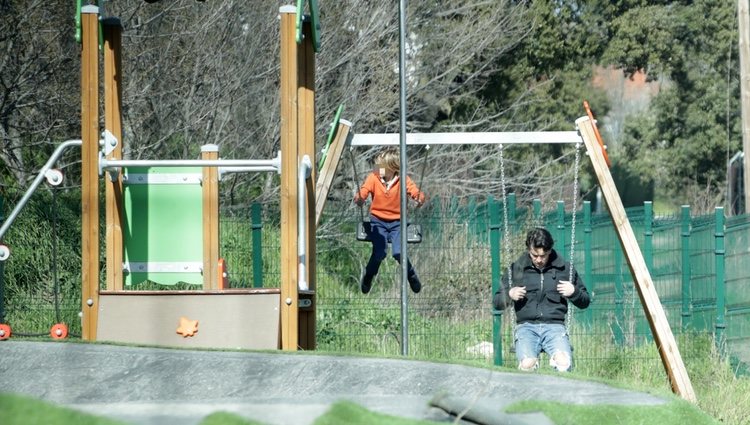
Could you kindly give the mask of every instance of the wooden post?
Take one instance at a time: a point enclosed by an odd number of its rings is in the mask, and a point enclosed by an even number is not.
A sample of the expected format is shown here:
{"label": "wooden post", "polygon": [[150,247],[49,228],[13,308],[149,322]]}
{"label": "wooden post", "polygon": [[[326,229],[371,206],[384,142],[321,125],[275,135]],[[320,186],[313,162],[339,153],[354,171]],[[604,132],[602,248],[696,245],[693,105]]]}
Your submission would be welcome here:
{"label": "wooden post", "polygon": [[98,86],[99,82],[98,67],[98,7],[89,5],[81,8],[82,29],[81,78],[82,170],[82,291],[82,340],[96,340],[98,311],[99,266],[98,150],[99,146]]}
{"label": "wooden post", "polygon": [[[122,159],[121,93],[122,89],[121,42],[122,27],[119,18],[108,18],[103,21],[104,47],[103,55],[104,59],[104,102],[105,128],[114,136],[118,143],[111,153],[107,155],[107,159]],[[122,173],[118,173],[114,181],[110,179],[108,175],[104,175],[105,189],[106,245],[106,290],[123,290],[123,284],[122,264],[123,260],[122,218]]]}
{"label": "wooden post", "polygon": [[738,0],[739,55],[740,65],[741,101],[741,114],[742,136],[744,157],[743,162],[744,204],[744,213],[750,211],[750,19],[748,7],[748,0]]}
{"label": "wooden post", "polygon": [[[299,311],[299,347],[306,350],[315,350],[316,341],[315,336],[316,318],[315,290],[316,260],[315,256],[316,248],[315,191],[316,172],[315,139],[315,55],[313,43],[313,36],[311,23],[309,19],[305,19],[302,26],[303,39],[298,49],[297,69],[298,81],[297,85],[298,151],[297,165],[306,154],[309,158],[312,165],[310,178],[306,181],[305,212],[305,228],[307,232],[306,239],[306,280],[308,284],[309,290],[299,296],[310,304]],[[300,9],[296,13],[303,13]]]}
{"label": "wooden post", "polygon": [[317,226],[321,217],[334,176],[341,157],[350,134],[351,123],[345,120],[340,120],[338,124],[338,128],[334,139],[330,145],[317,181],[315,193],[316,197],[315,205],[316,209],[315,216],[315,222]]}
{"label": "wooden post", "polygon": [[281,24],[280,35],[281,50],[280,67],[280,111],[281,147],[282,153],[280,207],[281,222],[280,299],[280,325],[281,349],[293,351],[298,349],[298,295],[297,232],[297,184],[298,162],[297,85],[299,81],[298,77],[296,31],[296,7],[289,5],[280,7]]}
{"label": "wooden post", "polygon": [[[203,241],[203,290],[215,290],[219,289],[218,274],[219,246],[219,218],[218,167],[203,167],[202,174]],[[201,156],[203,160],[217,160],[219,157],[219,150],[217,145],[212,144],[208,144],[201,147]]]}
{"label": "wooden post", "polygon": [[576,124],[587,149],[608,207],[629,266],[644,310],[647,317],[665,369],[669,378],[673,392],[692,402],[696,402],[696,397],[676,343],[644,259],[609,169],[606,164],[600,144],[596,138],[594,124],[589,117],[585,116],[576,120]]}

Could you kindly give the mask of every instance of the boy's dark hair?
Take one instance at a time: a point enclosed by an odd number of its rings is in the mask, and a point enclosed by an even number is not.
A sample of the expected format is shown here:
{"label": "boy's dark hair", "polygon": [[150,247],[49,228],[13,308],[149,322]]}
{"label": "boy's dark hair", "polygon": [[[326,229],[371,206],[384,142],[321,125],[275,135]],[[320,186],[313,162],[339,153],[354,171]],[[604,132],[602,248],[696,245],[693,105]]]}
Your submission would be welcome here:
{"label": "boy's dark hair", "polygon": [[527,249],[536,248],[541,248],[545,251],[551,250],[554,244],[554,241],[549,231],[543,228],[538,227],[531,230],[527,233],[526,243]]}

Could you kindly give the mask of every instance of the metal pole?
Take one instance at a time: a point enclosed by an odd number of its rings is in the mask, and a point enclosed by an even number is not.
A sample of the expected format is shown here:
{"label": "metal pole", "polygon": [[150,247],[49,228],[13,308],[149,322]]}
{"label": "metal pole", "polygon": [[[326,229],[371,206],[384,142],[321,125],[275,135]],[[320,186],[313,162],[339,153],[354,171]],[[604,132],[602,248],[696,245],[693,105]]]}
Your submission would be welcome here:
{"label": "metal pole", "polygon": [[[591,202],[589,201],[583,201],[584,223],[584,260],[585,266],[584,281],[590,294],[594,294],[594,284],[592,276],[592,258],[593,260],[591,249],[592,245]],[[593,308],[587,308],[584,313],[584,316],[588,325],[593,326]]]}
{"label": "metal pole", "polygon": [[[565,208],[564,201],[557,201],[557,232],[555,240],[555,249],[561,257],[566,258],[566,252],[565,237],[566,233],[565,228]],[[572,261],[572,258],[567,260]]]}
{"label": "metal pole", "polygon": [[691,235],[690,226],[691,219],[690,212],[690,206],[684,204],[681,208],[681,235],[682,245],[681,243],[682,259],[682,285],[681,306],[682,330],[686,331],[689,327],[691,316],[691,287],[690,283],[691,279],[690,244],[690,239]]}
{"label": "metal pole", "polygon": [[[652,274],[654,273],[653,236],[654,235],[653,228],[654,217],[653,208],[653,203],[650,201],[644,201],[644,231],[643,254],[646,267]],[[648,324],[648,320],[644,317],[637,325],[637,332],[645,337],[645,339],[652,342],[652,335]]]}
{"label": "metal pole", "polygon": [[725,337],[726,324],[725,319],[726,294],[725,281],[725,233],[724,228],[725,224],[724,209],[721,207],[716,207],[715,212],[715,261],[716,283],[716,312],[715,339],[719,352],[722,357],[725,355],[725,346],[726,342]]}
{"label": "metal pole", "polygon": [[[488,204],[490,212],[490,226],[489,224],[490,238],[491,268],[491,280],[492,284],[491,303],[494,295],[500,288],[500,281],[502,273],[501,266],[502,257],[501,248],[501,228],[499,208],[497,203],[491,195],[488,199]],[[498,366],[503,365],[502,344],[502,310],[498,310],[492,307],[493,325],[493,342],[494,364]]]}
{"label": "metal pole", "polygon": [[253,248],[252,253],[253,275],[253,287],[258,288],[263,287],[263,272],[262,239],[262,216],[261,205],[257,202],[252,204],[251,209],[252,235],[252,244]]}
{"label": "metal pole", "polygon": [[400,130],[399,134],[400,148],[400,183],[401,197],[400,202],[401,210],[401,300],[402,344],[401,351],[404,356],[408,355],[409,340],[408,335],[408,296],[407,287],[408,255],[406,227],[408,223],[407,218],[407,206],[406,187],[407,169],[406,146],[406,62],[405,53],[406,31],[406,0],[400,0],[399,5],[399,81],[400,91],[399,95],[400,113]]}

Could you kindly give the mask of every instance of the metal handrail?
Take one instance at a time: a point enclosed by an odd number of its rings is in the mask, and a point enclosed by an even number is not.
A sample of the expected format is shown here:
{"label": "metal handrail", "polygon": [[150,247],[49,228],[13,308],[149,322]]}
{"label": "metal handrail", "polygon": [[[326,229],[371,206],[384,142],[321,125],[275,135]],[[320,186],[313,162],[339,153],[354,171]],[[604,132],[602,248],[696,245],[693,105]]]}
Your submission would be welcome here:
{"label": "metal handrail", "polygon": [[67,140],[59,145],[55,150],[52,155],[40,171],[22,198],[10,214],[7,219],[0,228],[0,240],[1,240],[18,215],[27,203],[34,192],[51,169],[54,164],[66,149],[72,146],[82,146],[82,140]]}

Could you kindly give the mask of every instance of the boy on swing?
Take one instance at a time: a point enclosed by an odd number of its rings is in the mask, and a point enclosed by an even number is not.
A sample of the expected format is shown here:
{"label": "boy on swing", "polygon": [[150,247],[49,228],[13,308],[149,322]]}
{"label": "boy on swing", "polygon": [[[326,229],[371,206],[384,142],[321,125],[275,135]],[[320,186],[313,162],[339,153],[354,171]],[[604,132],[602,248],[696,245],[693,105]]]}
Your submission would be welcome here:
{"label": "boy on swing", "polygon": [[[382,150],[375,158],[376,169],[368,175],[364,182],[354,197],[354,202],[360,207],[371,194],[372,198],[370,213],[372,252],[360,282],[361,291],[365,294],[369,293],[374,278],[377,274],[381,263],[387,256],[387,243],[391,242],[393,258],[400,263],[401,259],[400,184],[399,180],[400,160],[397,148],[389,147]],[[420,207],[425,201],[425,194],[421,192],[412,179],[406,176],[406,187],[407,193]],[[421,283],[410,261],[407,261],[407,277],[410,287],[414,293],[419,293],[421,289]]]}

